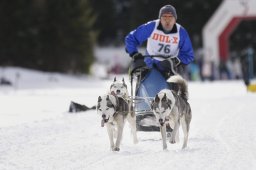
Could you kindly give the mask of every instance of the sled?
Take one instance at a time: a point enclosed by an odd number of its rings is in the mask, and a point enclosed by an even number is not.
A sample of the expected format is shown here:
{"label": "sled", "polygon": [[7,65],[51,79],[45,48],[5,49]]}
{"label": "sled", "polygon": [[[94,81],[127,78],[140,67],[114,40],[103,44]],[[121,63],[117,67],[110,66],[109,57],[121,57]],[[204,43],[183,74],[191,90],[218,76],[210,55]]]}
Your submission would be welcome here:
{"label": "sled", "polygon": [[[163,89],[170,89],[170,87],[163,75],[154,67],[150,69],[146,67],[146,66],[143,60],[142,60],[135,63],[132,63],[129,69],[130,75],[131,91],[132,109],[135,113],[136,115],[136,119],[137,131],[159,131],[160,129],[155,119],[155,117],[151,108],[151,103],[158,92],[162,90]],[[172,131],[171,130],[168,126],[167,129],[168,131]]]}

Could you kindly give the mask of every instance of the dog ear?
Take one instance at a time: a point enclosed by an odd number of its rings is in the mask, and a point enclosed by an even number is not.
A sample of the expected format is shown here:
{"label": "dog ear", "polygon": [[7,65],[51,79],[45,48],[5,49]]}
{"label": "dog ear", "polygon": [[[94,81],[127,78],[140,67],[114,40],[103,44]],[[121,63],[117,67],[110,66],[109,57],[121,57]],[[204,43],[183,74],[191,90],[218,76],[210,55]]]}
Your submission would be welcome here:
{"label": "dog ear", "polygon": [[127,86],[123,77],[122,81],[124,86],[127,88]]}
{"label": "dog ear", "polygon": [[[108,107],[112,107],[117,111],[119,103],[118,97],[115,95],[109,95],[111,96],[107,95],[106,99],[107,101],[107,105]],[[114,100],[113,98],[114,96]]]}
{"label": "dog ear", "polygon": [[157,106],[160,100],[159,95],[158,97],[158,93],[153,101],[152,100],[150,105],[152,110],[156,109]]}
{"label": "dog ear", "polygon": [[159,96],[157,95],[159,94],[157,94],[154,100],[154,101],[158,103],[160,100]]}
{"label": "dog ear", "polygon": [[114,78],[114,82],[116,82],[117,81],[115,76]]}
{"label": "dog ear", "polygon": [[102,100],[101,96],[98,97],[98,102],[101,102]]}
{"label": "dog ear", "polygon": [[166,102],[167,101],[167,97],[165,92],[164,95],[162,99],[162,101]]}
{"label": "dog ear", "polygon": [[153,111],[153,109],[154,101],[151,101],[151,102],[150,106]]}

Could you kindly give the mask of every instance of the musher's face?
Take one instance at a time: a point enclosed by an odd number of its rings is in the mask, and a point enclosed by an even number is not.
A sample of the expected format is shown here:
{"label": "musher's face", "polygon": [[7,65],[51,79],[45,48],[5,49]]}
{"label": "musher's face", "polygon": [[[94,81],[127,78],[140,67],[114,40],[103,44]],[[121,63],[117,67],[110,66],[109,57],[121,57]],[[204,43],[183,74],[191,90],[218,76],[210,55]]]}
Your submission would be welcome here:
{"label": "musher's face", "polygon": [[169,31],[171,31],[173,27],[176,22],[176,20],[174,16],[170,13],[166,13],[162,15],[160,19],[161,24],[162,24],[164,30]]}

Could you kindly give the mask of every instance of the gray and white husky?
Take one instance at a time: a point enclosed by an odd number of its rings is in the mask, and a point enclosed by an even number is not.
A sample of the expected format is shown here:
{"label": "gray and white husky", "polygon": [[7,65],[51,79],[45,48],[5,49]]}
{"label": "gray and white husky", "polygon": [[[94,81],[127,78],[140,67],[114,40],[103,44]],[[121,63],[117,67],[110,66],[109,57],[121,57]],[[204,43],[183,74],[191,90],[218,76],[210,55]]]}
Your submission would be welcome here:
{"label": "gray and white husky", "polygon": [[122,98],[128,99],[128,89],[124,79],[123,77],[122,82],[118,82],[116,79],[116,77],[115,77],[113,82],[110,87],[110,93],[112,93],[113,95],[113,93],[119,97],[124,97]]}
{"label": "gray and white husky", "polygon": [[[129,123],[131,128],[131,130],[133,137],[133,141],[135,144],[138,143],[137,135],[136,130],[136,118],[135,114],[131,111],[128,100],[125,99],[124,96],[129,94],[123,92],[128,90],[126,89],[119,88],[113,88],[113,87],[109,89],[115,89],[115,91],[111,91],[111,94],[100,96],[98,98],[97,112],[100,114],[102,118],[101,125],[103,128],[105,124],[106,125],[110,143],[111,150],[114,151],[118,151],[120,150],[120,146],[123,133],[123,129],[125,124],[126,119]],[[116,136],[116,142],[115,139],[115,134]],[[116,83],[116,80],[113,81]],[[124,81],[123,79],[123,82],[125,85]]]}
{"label": "gray and white husky", "polygon": [[192,114],[190,106],[191,105],[187,102],[188,98],[188,90],[186,81],[180,76],[176,75],[171,77],[166,81],[168,82],[177,83],[179,90],[176,92],[172,90],[166,89],[161,90],[155,97],[153,101],[151,106],[157,122],[158,122],[160,126],[160,130],[163,142],[163,149],[167,149],[166,136],[166,125],[169,124],[173,130],[170,140],[170,143],[174,143],[178,142],[179,136],[179,130],[180,122],[183,130],[184,138],[182,149],[186,148],[187,147],[188,137],[191,119],[192,119]]}

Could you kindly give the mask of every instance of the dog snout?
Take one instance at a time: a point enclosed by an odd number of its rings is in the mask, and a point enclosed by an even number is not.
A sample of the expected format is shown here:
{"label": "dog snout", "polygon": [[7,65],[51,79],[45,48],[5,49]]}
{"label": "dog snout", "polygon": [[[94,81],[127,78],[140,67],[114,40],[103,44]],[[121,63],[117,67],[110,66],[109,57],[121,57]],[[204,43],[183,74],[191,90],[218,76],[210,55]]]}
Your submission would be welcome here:
{"label": "dog snout", "polygon": [[159,121],[159,122],[162,127],[164,123],[163,119],[160,118]]}
{"label": "dog snout", "polygon": [[118,95],[121,91],[120,90],[116,90],[116,92]]}
{"label": "dog snout", "polygon": [[104,114],[102,115],[102,119],[106,124],[108,122],[109,118],[106,118],[108,117]]}

